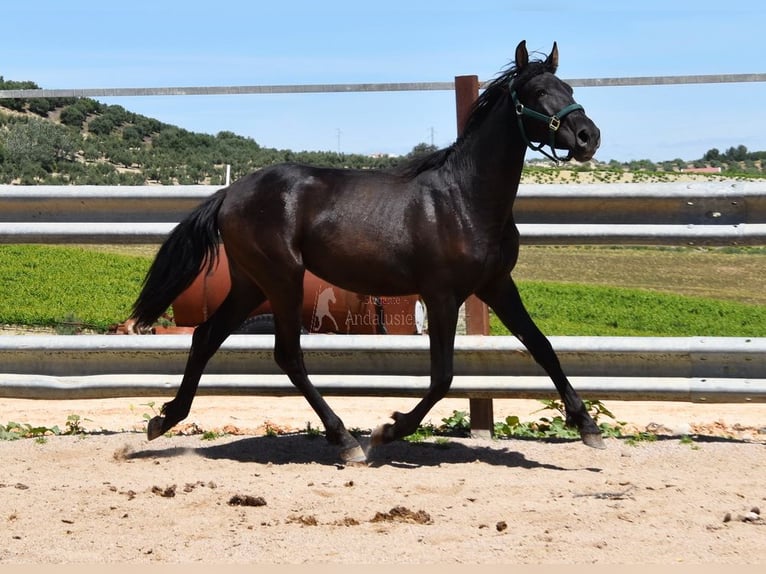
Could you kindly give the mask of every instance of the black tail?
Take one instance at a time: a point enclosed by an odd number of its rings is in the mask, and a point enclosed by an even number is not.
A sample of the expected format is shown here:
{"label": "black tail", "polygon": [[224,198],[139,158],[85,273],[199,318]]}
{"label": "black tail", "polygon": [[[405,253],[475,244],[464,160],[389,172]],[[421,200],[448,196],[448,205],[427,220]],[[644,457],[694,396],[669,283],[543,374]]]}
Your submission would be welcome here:
{"label": "black tail", "polygon": [[220,190],[207,199],[174,228],[159,250],[144,280],[142,290],[134,304],[131,318],[135,320],[137,327],[144,326],[149,327],[166,311],[171,304],[194,280],[206,264],[209,270],[216,263],[218,254],[218,236],[217,215],[225,196],[226,188]]}

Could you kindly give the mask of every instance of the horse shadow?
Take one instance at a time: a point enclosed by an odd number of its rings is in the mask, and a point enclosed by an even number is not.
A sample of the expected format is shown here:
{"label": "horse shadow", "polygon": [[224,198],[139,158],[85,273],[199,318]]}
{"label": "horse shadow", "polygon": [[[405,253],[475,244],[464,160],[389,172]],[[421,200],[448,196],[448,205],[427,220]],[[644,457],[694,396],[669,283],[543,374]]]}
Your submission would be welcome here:
{"label": "horse shadow", "polygon": [[[338,448],[328,443],[321,437],[313,437],[297,433],[288,435],[248,437],[197,447],[172,447],[135,451],[127,456],[131,459],[147,459],[170,458],[190,454],[214,460],[230,460],[242,463],[281,465],[294,464],[317,464],[341,468],[345,465],[339,462]],[[524,454],[506,447],[473,445],[468,441],[447,440],[443,442],[412,443],[405,441],[398,441],[369,449],[367,466],[375,468],[387,466],[404,469],[413,469],[480,462],[494,466],[511,468],[601,472],[601,469],[592,467],[568,468],[527,458]],[[364,449],[369,441],[369,436],[359,438]]]}

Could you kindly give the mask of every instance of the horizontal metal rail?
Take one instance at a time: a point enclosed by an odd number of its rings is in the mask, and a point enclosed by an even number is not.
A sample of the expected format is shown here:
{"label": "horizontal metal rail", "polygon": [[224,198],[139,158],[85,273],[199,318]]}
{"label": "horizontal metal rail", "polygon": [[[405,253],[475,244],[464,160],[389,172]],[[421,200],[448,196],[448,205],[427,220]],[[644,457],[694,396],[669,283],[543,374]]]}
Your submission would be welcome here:
{"label": "horizontal metal rail", "polygon": [[72,223],[62,222],[47,222],[13,223],[0,222],[0,244],[158,244],[164,241],[175,226],[175,222],[164,223],[158,222],[147,223],[143,222],[126,223],[122,222],[107,223],[103,222]]}
{"label": "horizontal metal rail", "polygon": [[18,223],[57,222],[61,223],[68,222],[86,223],[91,222],[120,223],[145,222],[177,222],[220,187],[199,185],[191,186],[28,186],[0,185],[0,221]]}
{"label": "horizontal metal rail", "polygon": [[[766,181],[736,182],[721,182],[598,184],[520,184],[514,207],[515,218],[519,223],[642,224],[713,224],[766,223]],[[220,187],[213,186],[29,186],[0,185],[0,222],[178,222],[196,206]]]}
{"label": "horizontal metal rail", "polygon": [[[624,245],[766,245],[766,224],[714,225],[619,225],[598,224],[590,225],[567,224],[518,224],[522,243],[528,245],[605,244]],[[81,223],[41,222],[29,223],[10,223],[0,222],[0,243],[27,244],[160,244],[177,224],[173,223],[138,223],[122,224],[97,222]]]}
{"label": "horizontal metal rail", "polygon": [[766,244],[766,224],[716,225],[610,225],[604,224],[588,225],[566,224],[518,224],[522,243],[528,245],[668,245],[721,246],[726,245],[749,246]]}
{"label": "horizontal metal rail", "polygon": [[[657,377],[744,377],[766,378],[766,338],[692,337],[554,337],[549,339],[570,376]],[[0,335],[0,367],[4,372],[31,373],[52,375],[131,374],[163,372],[171,374],[182,374],[191,341],[191,334],[154,336],[96,335],[67,336],[45,335],[26,336]],[[312,334],[301,337],[307,369],[316,374],[373,375],[404,375],[421,376],[430,374],[429,342],[426,336],[384,335],[343,335]],[[458,336],[455,345],[455,375],[480,376],[520,375],[539,376],[544,374],[520,342],[513,336]],[[281,374],[273,359],[273,335],[231,335],[207,367],[206,372],[222,374]]]}
{"label": "horizontal metal rail", "polygon": [[[706,400],[712,402],[766,402],[766,338],[630,337],[550,337],[563,366],[573,381],[583,381],[589,396],[649,400]],[[137,336],[89,335],[81,336],[0,336],[0,396],[11,398],[113,397],[169,393],[180,381],[191,340],[190,335]],[[383,396],[418,395],[427,389],[430,361],[427,336],[366,336],[306,335],[302,341],[307,368],[320,387],[332,394]],[[458,336],[455,345],[455,384],[451,395],[472,398],[529,398],[552,397],[555,391],[549,379],[515,337]],[[200,393],[236,395],[287,395],[296,393],[273,361],[273,337],[268,335],[232,335],[208,364]]]}
{"label": "horizontal metal rail", "polygon": [[[615,184],[522,184],[515,205],[514,214],[525,244],[601,244],[605,243],[628,244],[761,245],[766,243],[766,182],[724,182],[695,183]],[[158,243],[164,239],[176,223],[218,188],[211,186],[142,186],[132,187],[110,186],[0,186],[0,243]]]}
{"label": "horizontal metal rail", "polygon": [[[666,401],[701,403],[747,403],[760,404],[766,402],[766,379],[642,377],[570,377],[570,381],[582,397],[589,400],[607,400]],[[57,376],[0,374],[0,397],[36,400],[67,400],[173,396],[181,381],[181,375],[152,374],[126,375]],[[381,397],[422,397],[429,387],[428,377],[351,375],[312,375],[311,380],[324,396]],[[548,377],[509,376],[475,377],[455,376],[448,397],[476,400],[511,399],[549,400],[557,396],[552,381]],[[255,396],[280,397],[301,396],[285,375],[216,375],[204,374],[197,392],[198,396]]]}
{"label": "horizontal metal rail", "polygon": [[580,184],[521,184],[514,206],[514,216],[517,223],[562,224],[616,224],[729,225],[766,223],[766,180],[739,182],[728,180],[713,182],[620,183]]}
{"label": "horizontal metal rail", "polygon": [[[330,84],[271,85],[215,86],[159,87],[153,88],[90,88],[68,89],[24,89],[0,90],[0,98],[128,97],[145,96],[231,95],[256,94],[314,93],[392,92],[403,91],[454,91],[454,81],[436,82],[362,83]],[[659,85],[725,83],[762,82],[766,80],[766,74],[755,73],[751,74],[726,74],[667,76],[616,77],[577,79],[565,79],[572,87],[634,86]],[[488,82],[483,80],[482,85]]]}

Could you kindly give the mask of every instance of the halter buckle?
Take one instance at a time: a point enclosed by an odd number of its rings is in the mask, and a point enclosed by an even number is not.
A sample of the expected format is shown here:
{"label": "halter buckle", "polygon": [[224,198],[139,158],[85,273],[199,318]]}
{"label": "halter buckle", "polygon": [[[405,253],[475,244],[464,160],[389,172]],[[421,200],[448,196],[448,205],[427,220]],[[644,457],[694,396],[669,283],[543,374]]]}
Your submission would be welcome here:
{"label": "halter buckle", "polygon": [[556,116],[555,115],[550,117],[549,124],[549,130],[555,132],[559,129],[560,125],[560,119]]}

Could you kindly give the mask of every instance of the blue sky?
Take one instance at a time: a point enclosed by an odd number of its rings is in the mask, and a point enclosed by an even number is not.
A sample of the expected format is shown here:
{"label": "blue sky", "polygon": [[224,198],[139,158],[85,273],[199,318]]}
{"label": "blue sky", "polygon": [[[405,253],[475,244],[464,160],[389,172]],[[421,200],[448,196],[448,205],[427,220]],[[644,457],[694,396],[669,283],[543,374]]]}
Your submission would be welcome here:
{"label": "blue sky", "polygon": [[[14,2],[3,7],[0,40],[0,74],[7,80],[32,80],[45,89],[383,82],[452,81],[456,75],[475,74],[482,80],[491,79],[511,61],[517,43],[524,38],[529,49],[548,53],[554,40],[559,43],[561,78],[758,73],[765,73],[763,23],[766,19],[764,1],[645,0],[641,2],[473,0],[350,2],[282,0],[278,2],[165,0],[120,2],[74,0]],[[214,134],[227,129],[269,147],[366,153],[406,153],[420,141],[446,147],[456,138],[454,93],[434,92],[209,96],[168,96],[97,99],[194,131]],[[712,146],[724,150],[743,143],[751,150],[766,150],[766,83],[709,85],[577,88],[575,96],[603,131],[598,160],[700,158]]]}

